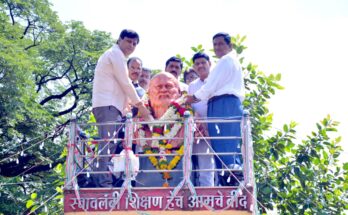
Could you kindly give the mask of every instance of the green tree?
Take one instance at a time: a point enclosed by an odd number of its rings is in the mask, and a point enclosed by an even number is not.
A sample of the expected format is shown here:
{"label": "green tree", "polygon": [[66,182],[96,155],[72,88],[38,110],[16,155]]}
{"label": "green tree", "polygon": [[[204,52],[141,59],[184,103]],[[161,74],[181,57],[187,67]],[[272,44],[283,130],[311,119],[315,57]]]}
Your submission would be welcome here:
{"label": "green tree", "polygon": [[[275,209],[281,214],[343,214],[348,208],[348,163],[343,164],[339,162],[339,156],[342,151],[340,144],[341,138],[336,136],[338,122],[333,121],[329,115],[316,125],[317,130],[312,132],[305,140],[299,140],[296,136],[296,122],[291,122],[283,126],[282,130],[277,130],[272,127],[273,114],[268,111],[267,103],[273,94],[284,88],[279,83],[281,79],[281,74],[265,75],[254,63],[245,63],[243,52],[247,47],[242,44],[247,37],[236,35],[232,40],[233,46],[243,67],[247,92],[246,98],[243,104],[245,109],[249,110],[252,122],[252,136],[253,140],[255,177],[258,197],[258,205],[261,213]],[[202,51],[202,46],[191,47],[193,52]],[[189,61],[180,56],[189,67]]]}
{"label": "green tree", "polygon": [[[257,70],[257,66],[249,62],[244,68],[246,75],[245,80],[247,91],[246,99],[243,106],[250,111],[252,119],[252,130],[253,144],[255,153],[254,160],[255,174],[260,212],[266,212],[266,209],[272,209],[276,208],[280,214],[343,214],[344,210],[348,209],[348,175],[347,171],[348,163],[344,164],[340,163],[338,158],[342,151],[340,144],[341,137],[335,138],[333,132],[337,132],[337,128],[338,122],[333,121],[329,115],[316,125],[317,130],[313,132],[304,140],[299,140],[296,136],[296,123],[292,122],[284,125],[282,130],[276,130],[272,128],[272,116],[267,107],[267,102],[276,91],[284,88],[278,84],[281,79],[281,74],[267,76],[262,72]],[[232,39],[236,51],[240,56],[246,47],[242,45],[245,38],[238,35]],[[242,64],[244,59],[241,55],[240,60]]]}
{"label": "green tree", "polygon": [[[63,151],[67,141],[64,131],[72,112],[76,113],[81,120],[88,118],[91,98],[91,88],[94,68],[97,60],[102,51],[109,47],[113,41],[109,33],[88,30],[79,22],[73,22],[62,24],[55,13],[51,9],[47,0],[14,1],[0,0],[0,7],[0,112],[0,182],[0,211],[6,214],[18,214],[27,210],[26,206],[32,209],[57,192],[52,187],[60,188],[64,178],[60,170],[64,170],[63,166],[65,159]],[[57,209],[61,210],[60,199],[46,206],[49,211]],[[35,199],[30,198],[27,202],[29,194],[35,194]]]}

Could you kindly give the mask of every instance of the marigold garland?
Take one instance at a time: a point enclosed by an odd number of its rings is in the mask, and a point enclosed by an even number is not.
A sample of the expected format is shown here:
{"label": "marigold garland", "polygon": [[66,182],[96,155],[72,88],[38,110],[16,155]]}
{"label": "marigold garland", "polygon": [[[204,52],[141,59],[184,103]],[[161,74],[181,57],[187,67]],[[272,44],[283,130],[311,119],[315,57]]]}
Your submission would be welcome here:
{"label": "marigold garland", "polygon": [[[140,144],[142,147],[145,154],[169,154],[173,153],[173,146],[166,141],[175,137],[182,126],[182,123],[174,123],[174,126],[166,126],[162,124],[158,124],[153,126],[152,131],[152,138],[165,138],[168,140],[154,140],[149,144],[144,140],[140,140]],[[149,156],[148,158],[154,167],[159,170],[171,170],[175,168],[180,161],[184,152],[184,146],[182,142],[178,150],[174,151],[175,155],[169,163],[165,155],[156,157],[157,156]],[[183,115],[186,110],[190,111],[192,115],[192,109],[184,104],[184,100],[183,97],[176,101],[177,102],[172,102],[169,107],[165,114],[159,119],[160,121],[173,120],[177,120],[182,119]],[[164,182],[163,187],[169,187],[168,181],[172,178],[169,172],[162,172],[162,178],[165,179],[165,184]],[[143,139],[145,136],[145,129],[149,129],[149,127],[145,125],[146,126],[140,126],[139,133],[140,139]]]}

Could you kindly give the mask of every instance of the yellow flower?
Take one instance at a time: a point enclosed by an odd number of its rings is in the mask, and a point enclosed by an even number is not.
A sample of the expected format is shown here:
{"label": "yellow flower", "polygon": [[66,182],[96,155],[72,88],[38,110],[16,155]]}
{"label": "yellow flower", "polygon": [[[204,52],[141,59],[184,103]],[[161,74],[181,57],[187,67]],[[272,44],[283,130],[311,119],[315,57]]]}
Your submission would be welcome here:
{"label": "yellow flower", "polygon": [[174,168],[174,164],[171,162],[168,166],[168,170],[172,170]]}
{"label": "yellow flower", "polygon": [[151,161],[152,165],[156,167],[158,165],[158,161],[157,161],[156,157],[150,156],[149,159]]}
{"label": "yellow flower", "polygon": [[[170,170],[175,168],[182,158],[182,156],[184,153],[184,147],[185,146],[181,145],[180,149],[176,151],[176,154],[169,162],[165,156],[159,157],[153,156],[149,156],[148,158],[153,166],[158,170]],[[167,140],[152,140],[152,144],[146,147],[145,154],[151,154],[158,153],[158,146],[160,150],[166,154],[170,154],[173,153],[173,145],[169,144]],[[181,119],[181,115],[175,105],[171,105],[165,114],[161,118],[161,120],[166,120]],[[166,137],[164,138],[170,139],[174,138],[176,134],[173,132],[171,132],[172,126],[164,126],[164,135],[152,131],[152,138],[161,138]],[[178,103],[181,107],[189,111],[193,114],[192,110],[189,106],[185,106],[182,98]],[[171,178],[169,172],[162,172],[163,178],[167,180]],[[140,133],[144,136],[145,133],[145,128],[142,126],[139,128],[144,130],[144,132]],[[162,186],[169,186],[168,181],[166,181]],[[149,148],[153,147],[154,149]],[[157,125],[160,126],[162,125]]]}
{"label": "yellow flower", "polygon": [[184,146],[183,144],[177,152],[180,156],[181,155],[184,153]]}

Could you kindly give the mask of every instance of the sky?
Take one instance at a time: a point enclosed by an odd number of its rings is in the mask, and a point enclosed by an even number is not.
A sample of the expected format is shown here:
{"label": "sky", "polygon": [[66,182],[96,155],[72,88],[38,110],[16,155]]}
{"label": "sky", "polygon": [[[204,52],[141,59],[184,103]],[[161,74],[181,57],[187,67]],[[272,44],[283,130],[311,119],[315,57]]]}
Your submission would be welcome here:
{"label": "sky", "polygon": [[316,129],[315,124],[329,114],[332,119],[340,122],[339,135],[343,137],[341,143],[345,150],[342,155],[342,161],[348,161],[348,104],[345,100],[348,87],[346,83],[348,70],[348,0],[265,0],[261,1],[253,0],[126,0],[122,1],[110,0],[49,0],[63,23],[72,20],[82,21],[88,30],[98,30],[110,32],[116,40],[122,29],[128,28],[136,30],[140,36],[140,42],[132,56],[139,56],[143,61],[143,66],[154,69],[164,69],[165,62],[169,57],[179,54],[190,59],[194,53],[189,47],[201,44],[207,50],[212,49],[212,36],[221,31],[236,35],[248,36],[244,44],[247,48],[243,54],[245,61],[258,65],[259,70],[267,74],[282,73],[282,79],[280,83],[285,89],[276,93],[269,102],[270,111],[274,114],[274,127],[281,129],[283,124],[292,121],[298,122],[297,137],[300,139]]}

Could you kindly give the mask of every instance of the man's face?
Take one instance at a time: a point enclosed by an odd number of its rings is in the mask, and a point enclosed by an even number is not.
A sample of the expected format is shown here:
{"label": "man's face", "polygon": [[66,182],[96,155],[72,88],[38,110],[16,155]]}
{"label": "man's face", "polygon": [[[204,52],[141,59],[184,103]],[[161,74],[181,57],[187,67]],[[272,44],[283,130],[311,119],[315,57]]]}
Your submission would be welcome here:
{"label": "man's face", "polygon": [[141,75],[142,70],[142,66],[140,61],[137,59],[135,59],[131,61],[128,66],[129,73],[129,77],[132,81],[136,81],[138,80],[140,75]]}
{"label": "man's face", "polygon": [[139,84],[143,89],[148,90],[149,86],[150,78],[151,78],[150,73],[151,72],[145,71],[143,70],[139,78]]}
{"label": "man's face", "polygon": [[193,81],[198,78],[197,73],[196,73],[193,71],[192,71],[188,73],[186,77],[186,83],[187,85],[191,83]]}
{"label": "man's face", "polygon": [[215,55],[219,58],[223,57],[225,55],[231,51],[232,49],[230,45],[226,43],[223,36],[219,36],[221,37],[217,37],[213,40],[213,44]]}
{"label": "man's face", "polygon": [[174,78],[164,74],[159,74],[161,75],[156,76],[150,81],[149,94],[149,99],[153,107],[169,107],[170,103],[178,98],[179,98],[180,94],[179,88]]}
{"label": "man's face", "polygon": [[134,52],[135,49],[138,43],[138,39],[136,38],[132,38],[124,37],[123,39],[119,38],[118,43],[119,46],[121,50],[124,54],[127,57]]}
{"label": "man's face", "polygon": [[167,66],[166,65],[165,71],[171,73],[177,80],[180,74],[181,74],[181,70],[182,70],[180,62],[172,61],[171,60]]}
{"label": "man's face", "polygon": [[197,73],[200,79],[203,81],[208,77],[210,69],[211,64],[210,61],[206,60],[206,59],[202,57],[200,58],[195,59],[193,67],[194,69]]}

